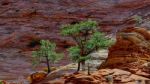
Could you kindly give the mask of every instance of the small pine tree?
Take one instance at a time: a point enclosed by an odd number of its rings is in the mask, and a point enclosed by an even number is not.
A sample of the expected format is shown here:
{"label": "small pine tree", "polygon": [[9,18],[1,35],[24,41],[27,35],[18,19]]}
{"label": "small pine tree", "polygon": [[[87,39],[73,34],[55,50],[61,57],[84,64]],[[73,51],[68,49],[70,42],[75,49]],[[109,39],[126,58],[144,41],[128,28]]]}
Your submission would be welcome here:
{"label": "small pine tree", "polygon": [[69,54],[71,57],[73,61],[78,62],[78,67],[77,71],[81,70],[80,69],[80,65],[81,63],[84,71],[85,61],[91,58],[91,57],[88,55],[94,51],[98,50],[100,48],[105,48],[109,46],[112,42],[111,40],[105,37],[104,33],[98,31],[97,24],[97,23],[98,22],[89,20],[87,21],[83,21],[79,23],[75,24],[69,24],[62,26],[62,30],[61,31],[62,35],[71,37],[76,43],[76,46],[73,46],[68,49],[69,50]]}
{"label": "small pine tree", "polygon": [[133,17],[132,15],[133,20],[135,20],[136,24],[136,26],[140,26],[141,25],[143,21],[142,17],[138,15],[134,15]]}
{"label": "small pine tree", "polygon": [[39,50],[35,51],[32,52],[32,55],[34,59],[33,63],[36,64],[37,64],[43,61],[44,59],[46,61],[47,69],[48,69],[47,73],[50,73],[51,71],[50,64],[51,63],[49,62],[54,63],[58,61],[62,58],[62,54],[59,54],[55,52],[56,44],[52,43],[47,40],[41,40],[40,42],[41,46]]}

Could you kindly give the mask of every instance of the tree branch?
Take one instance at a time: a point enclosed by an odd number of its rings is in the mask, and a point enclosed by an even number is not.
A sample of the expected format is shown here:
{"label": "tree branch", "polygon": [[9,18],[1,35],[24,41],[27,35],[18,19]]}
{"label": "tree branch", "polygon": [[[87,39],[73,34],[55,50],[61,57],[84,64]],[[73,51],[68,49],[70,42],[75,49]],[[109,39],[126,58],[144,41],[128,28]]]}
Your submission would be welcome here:
{"label": "tree branch", "polygon": [[80,48],[81,46],[81,44],[80,43],[75,36],[71,36],[77,44]]}
{"label": "tree branch", "polygon": [[84,54],[86,56],[95,51],[100,47],[95,46],[97,47],[95,47],[87,52],[88,53]]}

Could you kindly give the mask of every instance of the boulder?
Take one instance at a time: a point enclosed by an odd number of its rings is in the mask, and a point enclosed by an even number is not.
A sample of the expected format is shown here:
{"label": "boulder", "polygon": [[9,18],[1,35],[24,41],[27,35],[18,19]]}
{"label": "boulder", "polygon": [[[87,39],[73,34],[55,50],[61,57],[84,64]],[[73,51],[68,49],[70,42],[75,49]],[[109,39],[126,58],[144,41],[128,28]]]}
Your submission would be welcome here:
{"label": "boulder", "polygon": [[[109,48],[109,52],[108,57],[104,63],[99,67],[102,68],[118,68],[128,70],[134,73],[136,73],[138,70],[147,71],[148,74],[149,72],[148,68],[144,67],[143,68],[143,64],[148,63],[146,62],[150,61],[150,35],[149,30],[148,30],[144,28],[127,28],[120,31],[118,31],[116,38],[116,43]],[[150,77],[147,75],[146,75],[146,76]]]}
{"label": "boulder", "polygon": [[31,84],[36,84],[36,83],[41,81],[46,78],[47,74],[48,73],[42,72],[36,72],[32,74],[28,77],[28,81],[29,80]]}
{"label": "boulder", "polygon": [[113,46],[109,48],[109,52],[107,60],[103,64],[102,66],[105,67],[121,67],[117,65],[123,65],[121,64],[125,65],[132,62],[142,61],[143,63],[148,61],[149,59],[150,61],[150,35],[149,31],[144,28],[125,28],[127,29],[123,29],[123,30],[118,32],[116,38],[116,42]]}

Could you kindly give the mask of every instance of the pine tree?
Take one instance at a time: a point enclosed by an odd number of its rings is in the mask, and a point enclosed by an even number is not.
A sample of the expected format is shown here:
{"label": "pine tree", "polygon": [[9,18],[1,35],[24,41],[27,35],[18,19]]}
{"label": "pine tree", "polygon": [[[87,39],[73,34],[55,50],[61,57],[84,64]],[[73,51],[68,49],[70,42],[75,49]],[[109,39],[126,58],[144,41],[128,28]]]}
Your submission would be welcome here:
{"label": "pine tree", "polygon": [[109,46],[112,42],[112,40],[111,40],[107,38],[106,38],[104,33],[98,31],[97,24],[97,23],[98,22],[89,20],[87,21],[83,21],[79,23],[73,24],[69,24],[62,26],[62,27],[61,31],[62,35],[71,37],[76,43],[76,46],[73,46],[68,49],[69,53],[70,57],[71,55],[72,60],[78,63],[78,67],[77,71],[81,70],[80,69],[80,64],[82,64],[83,68],[84,71],[85,67],[85,61],[90,59],[91,57],[90,58],[89,54],[99,49],[100,48],[105,48]]}
{"label": "pine tree", "polygon": [[46,61],[47,69],[48,69],[47,73],[50,73],[51,71],[50,62],[53,63],[57,62],[58,61],[62,58],[62,54],[59,54],[55,52],[56,46],[56,44],[54,43],[52,43],[47,40],[41,40],[40,42],[41,46],[39,50],[35,51],[32,52],[33,55],[32,55],[34,59],[33,63],[34,61],[34,64],[37,64],[43,61],[44,59]]}

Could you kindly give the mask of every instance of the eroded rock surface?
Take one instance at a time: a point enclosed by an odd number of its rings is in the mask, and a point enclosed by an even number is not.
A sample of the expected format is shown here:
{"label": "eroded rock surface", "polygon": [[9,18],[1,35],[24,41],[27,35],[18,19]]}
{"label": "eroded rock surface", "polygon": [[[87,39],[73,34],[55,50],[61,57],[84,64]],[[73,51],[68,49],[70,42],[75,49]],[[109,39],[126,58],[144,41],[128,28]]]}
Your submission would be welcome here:
{"label": "eroded rock surface", "polygon": [[[149,30],[148,30],[144,28],[126,28],[117,33],[116,39],[116,43],[109,49],[109,52],[107,60],[103,63],[101,67],[104,68],[118,68],[128,70],[134,73],[137,73],[137,71],[141,71],[137,74],[141,73],[141,75],[144,75],[147,77],[150,77],[150,72],[147,71],[149,71],[148,64],[147,65],[147,69],[146,66],[143,66],[144,64],[149,62],[150,60],[150,35]],[[143,70],[143,74],[142,73]]]}
{"label": "eroded rock surface", "polygon": [[[106,60],[106,66],[115,64],[123,64],[127,63],[134,62],[141,60],[146,61],[144,62],[149,61],[150,57],[150,51],[149,53],[150,49],[149,47],[150,45],[150,41],[149,43],[150,37],[149,39],[150,34],[149,31],[144,28],[129,28],[125,29],[121,30],[123,31],[118,32],[117,36],[116,37],[116,43],[109,49],[109,53],[108,60]],[[112,60],[114,61],[109,61]]]}
{"label": "eroded rock surface", "polygon": [[43,83],[49,84],[135,84],[139,81],[143,82],[144,83],[148,82],[147,84],[150,82],[150,80],[147,78],[133,74],[130,72],[118,69],[102,69],[100,70],[95,72],[90,75],[86,75],[88,74],[82,72],[77,74],[73,74],[66,76],[62,76],[61,78],[54,80],[46,81],[42,83],[45,84]]}

